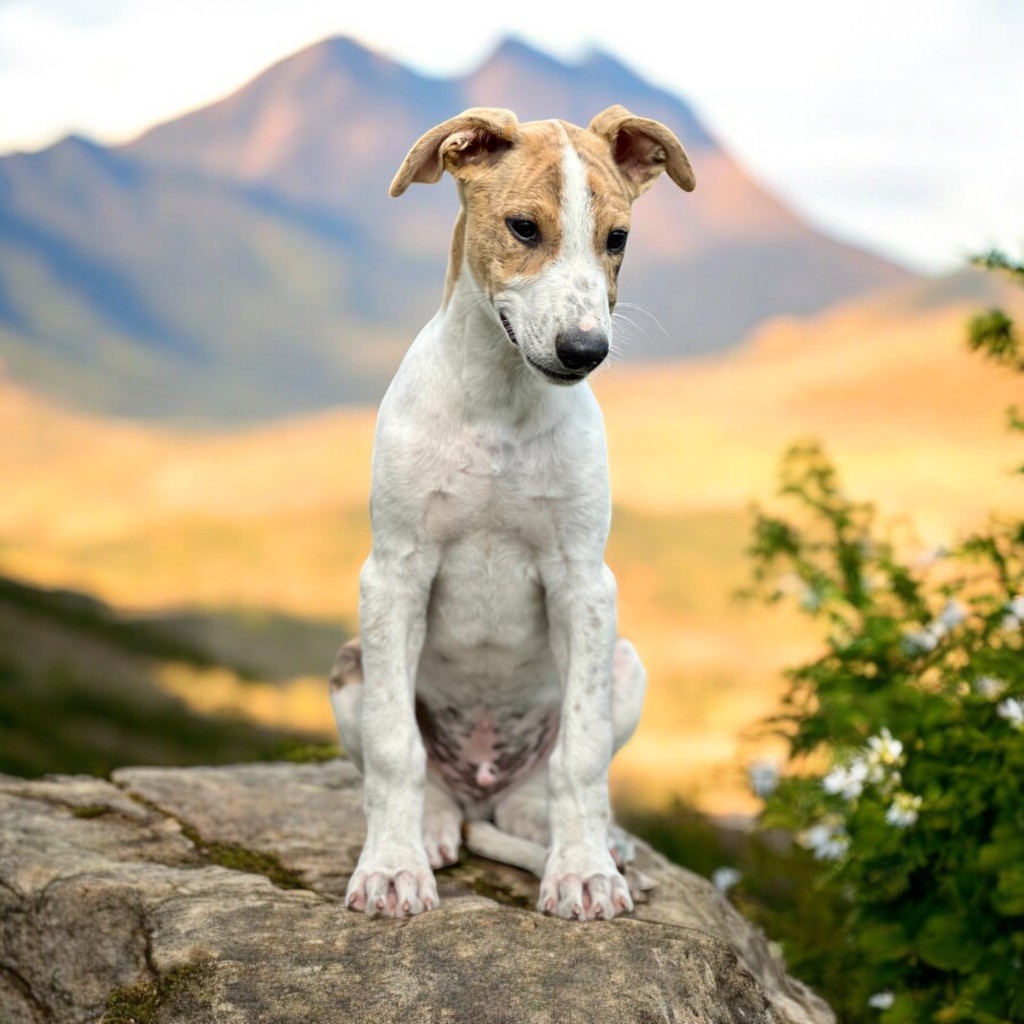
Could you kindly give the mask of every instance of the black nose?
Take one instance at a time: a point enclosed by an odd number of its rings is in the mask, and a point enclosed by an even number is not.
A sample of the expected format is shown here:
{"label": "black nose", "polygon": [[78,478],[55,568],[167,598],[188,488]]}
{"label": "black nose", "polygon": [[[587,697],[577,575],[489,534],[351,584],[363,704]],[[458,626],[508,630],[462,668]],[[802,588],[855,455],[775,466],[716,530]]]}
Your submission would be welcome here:
{"label": "black nose", "polygon": [[607,356],[609,348],[607,337],[597,329],[585,332],[578,329],[571,329],[558,334],[555,341],[556,354],[563,365],[569,370],[589,372],[598,366]]}

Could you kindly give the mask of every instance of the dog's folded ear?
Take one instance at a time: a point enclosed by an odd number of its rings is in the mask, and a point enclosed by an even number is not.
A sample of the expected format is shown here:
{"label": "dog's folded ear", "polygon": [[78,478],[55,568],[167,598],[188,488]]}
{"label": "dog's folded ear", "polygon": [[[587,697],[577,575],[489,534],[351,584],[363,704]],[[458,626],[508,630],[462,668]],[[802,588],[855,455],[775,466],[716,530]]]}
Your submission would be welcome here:
{"label": "dog's folded ear", "polygon": [[433,128],[420,138],[410,151],[391,184],[390,193],[394,198],[403,194],[412,182],[436,183],[446,168],[456,175],[461,168],[494,163],[517,142],[519,135],[519,123],[513,111],[495,108],[471,108]]}
{"label": "dog's folded ear", "polygon": [[634,186],[636,197],[646,191],[662,171],[666,171],[673,182],[685,191],[692,191],[697,183],[687,155],[678,139],[671,130],[659,122],[634,115],[621,105],[615,105],[598,114],[590,123],[589,128],[609,144],[613,158],[626,178]]}

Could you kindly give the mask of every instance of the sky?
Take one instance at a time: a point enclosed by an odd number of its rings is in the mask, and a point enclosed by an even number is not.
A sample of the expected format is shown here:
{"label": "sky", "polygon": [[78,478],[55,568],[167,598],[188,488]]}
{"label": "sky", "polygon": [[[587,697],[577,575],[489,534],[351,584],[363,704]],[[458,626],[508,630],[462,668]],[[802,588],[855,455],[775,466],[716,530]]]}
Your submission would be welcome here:
{"label": "sky", "polygon": [[1024,255],[1024,3],[1019,0],[862,0],[847,2],[704,0],[638,8],[634,18],[624,4],[558,5],[546,0],[520,0],[515,4],[417,4],[308,0],[0,0],[0,152],[39,148],[72,131],[109,143],[129,139],[148,126],[225,95],[286,54],[331,34],[348,34],[424,72],[459,75],[480,61],[509,33],[561,58],[576,58],[595,46],[610,52],[655,83],[684,96],[711,130],[760,180],[821,228],[917,268],[940,271],[955,267],[967,253],[998,244]]}

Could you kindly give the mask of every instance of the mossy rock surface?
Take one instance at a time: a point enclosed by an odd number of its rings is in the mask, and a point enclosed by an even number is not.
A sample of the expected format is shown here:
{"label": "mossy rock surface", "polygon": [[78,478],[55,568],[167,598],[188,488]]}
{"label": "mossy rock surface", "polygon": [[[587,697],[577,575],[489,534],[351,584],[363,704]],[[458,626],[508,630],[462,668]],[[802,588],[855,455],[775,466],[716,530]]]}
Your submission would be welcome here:
{"label": "mossy rock surface", "polygon": [[582,925],[545,918],[534,911],[538,881],[520,871],[469,855],[438,876],[441,908],[408,921],[373,921],[344,909],[341,898],[363,841],[361,782],[350,764],[338,761],[317,764],[271,764],[189,769],[124,769],[110,780],[57,776],[35,782],[0,776],[0,1021],[4,1024],[186,1024],[415,1022],[645,1024],[649,1022],[831,1024],[834,1015],[813,993],[787,976],[766,942],[706,881],[669,864],[640,843],[634,884],[654,882],[631,917]]}

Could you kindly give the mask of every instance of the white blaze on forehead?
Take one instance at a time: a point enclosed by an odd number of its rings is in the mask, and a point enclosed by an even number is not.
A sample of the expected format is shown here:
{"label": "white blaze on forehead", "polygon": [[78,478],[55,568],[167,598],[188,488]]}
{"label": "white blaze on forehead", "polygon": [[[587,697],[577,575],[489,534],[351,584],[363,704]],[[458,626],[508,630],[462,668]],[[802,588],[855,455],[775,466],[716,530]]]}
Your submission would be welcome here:
{"label": "white blaze on forehead", "polygon": [[563,146],[561,211],[563,238],[561,260],[583,267],[597,269],[597,261],[593,249],[594,221],[589,184],[584,166],[567,134]]}

